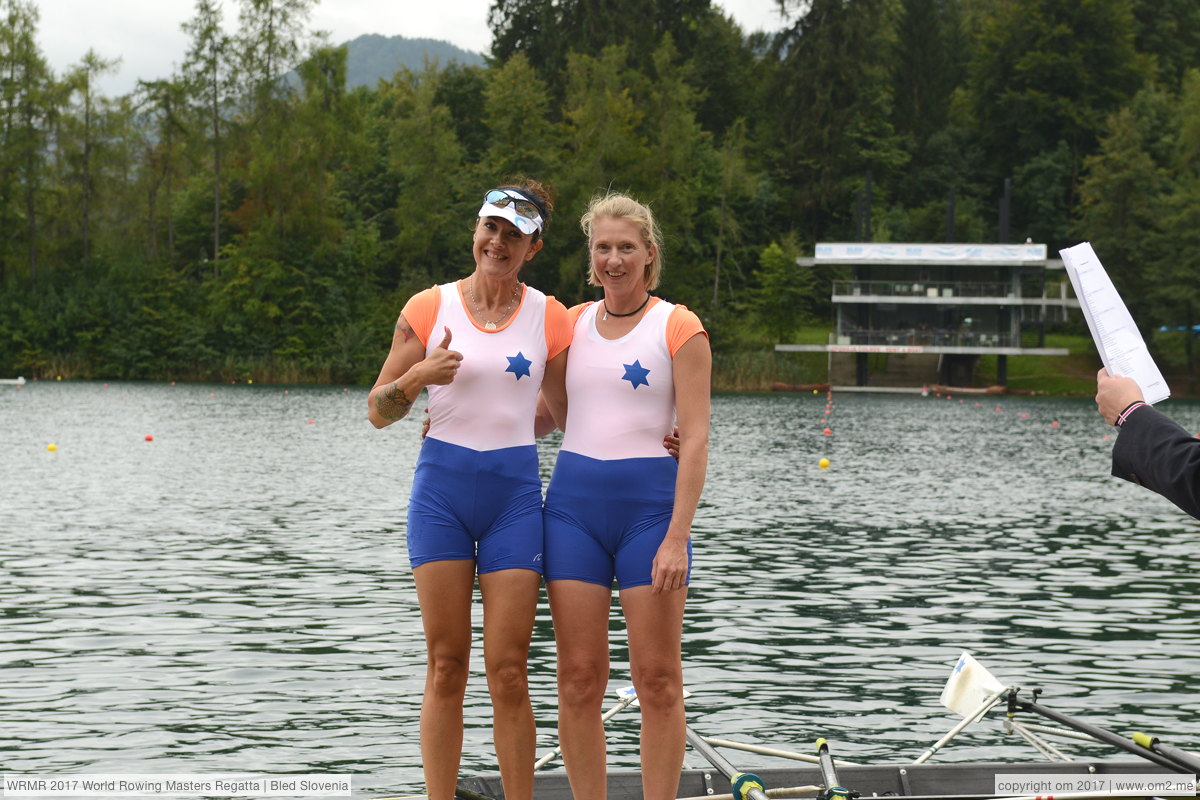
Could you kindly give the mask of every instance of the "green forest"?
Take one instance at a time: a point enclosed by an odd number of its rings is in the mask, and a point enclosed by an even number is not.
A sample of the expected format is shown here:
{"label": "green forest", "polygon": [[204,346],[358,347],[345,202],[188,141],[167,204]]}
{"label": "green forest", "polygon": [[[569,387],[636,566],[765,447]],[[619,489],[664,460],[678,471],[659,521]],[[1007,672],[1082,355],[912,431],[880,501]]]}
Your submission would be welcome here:
{"label": "green forest", "polygon": [[1195,328],[1200,325],[1200,4],[1193,0],[780,0],[784,28],[749,34],[708,0],[493,0],[488,14],[493,46],[484,66],[433,63],[347,90],[346,53],[311,30],[311,0],[196,0],[178,72],[110,98],[95,87],[122,54],[91,50],[62,75],[50,69],[39,45],[37,0],[0,0],[0,334],[0,376],[370,384],[385,356],[397,314],[410,293],[471,272],[470,235],[484,190],[515,176],[531,176],[554,187],[557,210],[525,280],[569,305],[591,297],[578,218],[591,195],[612,187],[651,203],[667,238],[662,296],[696,310],[711,333],[720,388],[759,388],[778,364],[771,345],[830,327],[830,272],[795,267],[817,241],[999,241],[1001,198],[1011,190],[1008,237],[1059,248],[1090,239],[1167,373],[1195,376]]}

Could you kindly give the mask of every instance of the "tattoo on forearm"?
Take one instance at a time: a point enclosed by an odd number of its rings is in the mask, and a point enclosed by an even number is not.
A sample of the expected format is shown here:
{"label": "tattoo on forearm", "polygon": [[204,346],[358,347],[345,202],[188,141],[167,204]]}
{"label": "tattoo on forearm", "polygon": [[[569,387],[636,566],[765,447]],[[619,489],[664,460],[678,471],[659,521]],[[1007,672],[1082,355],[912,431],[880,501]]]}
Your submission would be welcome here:
{"label": "tattoo on forearm", "polygon": [[385,419],[393,421],[401,419],[409,413],[412,403],[405,393],[394,381],[382,389],[376,396],[376,408],[379,414]]}

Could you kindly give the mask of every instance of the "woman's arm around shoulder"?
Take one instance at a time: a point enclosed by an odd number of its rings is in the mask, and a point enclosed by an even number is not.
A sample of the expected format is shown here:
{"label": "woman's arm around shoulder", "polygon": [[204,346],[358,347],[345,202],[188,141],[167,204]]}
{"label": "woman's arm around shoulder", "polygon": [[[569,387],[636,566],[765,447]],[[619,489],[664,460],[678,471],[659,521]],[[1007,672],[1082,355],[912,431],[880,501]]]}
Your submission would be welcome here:
{"label": "woman's arm around shoulder", "polygon": [[691,527],[705,481],[708,456],[712,357],[707,336],[698,331],[676,350],[672,365],[679,435],[678,470],[673,511],[666,536],[656,555],[652,569],[653,587],[656,593],[682,587],[687,573],[687,544],[691,536]]}
{"label": "woman's arm around shoulder", "polygon": [[547,296],[547,309],[546,334],[549,355],[539,396],[535,419],[535,436],[540,438],[556,429],[565,429],[567,403],[565,385],[565,378],[568,349],[573,338],[574,326],[586,304],[573,307],[569,310],[553,296]]}
{"label": "woman's arm around shoulder", "polygon": [[535,420],[535,437],[539,438],[557,429],[565,430],[567,407],[567,398],[565,386],[565,376],[568,350],[563,350],[547,362],[541,390],[539,394]]}
{"label": "woman's arm around shoulder", "polygon": [[533,423],[535,437],[541,438],[555,429],[566,430],[566,355],[570,350],[564,350],[546,363],[546,374],[541,380],[541,390],[538,394],[538,410]]}

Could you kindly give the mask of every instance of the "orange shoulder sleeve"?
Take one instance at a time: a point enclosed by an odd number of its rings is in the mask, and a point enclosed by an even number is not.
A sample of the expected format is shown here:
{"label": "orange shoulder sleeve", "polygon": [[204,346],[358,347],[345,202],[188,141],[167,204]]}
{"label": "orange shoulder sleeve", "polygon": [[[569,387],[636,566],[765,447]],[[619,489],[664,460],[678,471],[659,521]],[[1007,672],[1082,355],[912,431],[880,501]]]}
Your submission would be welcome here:
{"label": "orange shoulder sleeve", "polygon": [[424,345],[428,347],[429,341],[440,307],[440,289],[437,285],[419,292],[411,297],[403,308],[402,315]]}
{"label": "orange shoulder sleeve", "polygon": [[546,296],[545,333],[548,350],[547,359],[552,359],[560,353],[568,348],[572,340],[573,321],[564,305],[552,296]]}
{"label": "orange shoulder sleeve", "polygon": [[593,301],[587,301],[572,307],[568,311],[569,319],[572,329],[572,330],[577,323],[580,316],[589,306],[593,304]]}
{"label": "orange shoulder sleeve", "polygon": [[672,358],[684,343],[697,334],[703,334],[707,339],[708,335],[697,315],[682,305],[676,305],[668,317],[666,329],[667,346]]}

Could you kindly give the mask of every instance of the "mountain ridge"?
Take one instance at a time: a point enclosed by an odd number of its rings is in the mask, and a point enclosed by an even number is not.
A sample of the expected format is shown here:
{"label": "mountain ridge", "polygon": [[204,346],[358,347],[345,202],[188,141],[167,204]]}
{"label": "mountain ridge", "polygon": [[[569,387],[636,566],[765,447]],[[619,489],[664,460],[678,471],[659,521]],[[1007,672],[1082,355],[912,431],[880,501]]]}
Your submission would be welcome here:
{"label": "mountain ridge", "polygon": [[403,66],[415,71],[422,69],[427,59],[444,65],[452,61],[467,66],[481,66],[485,64],[485,58],[482,54],[467,50],[445,41],[426,38],[410,38],[399,35],[363,34],[343,44],[347,49],[347,69],[346,88],[351,89],[360,86],[373,86],[380,80],[390,79]]}

